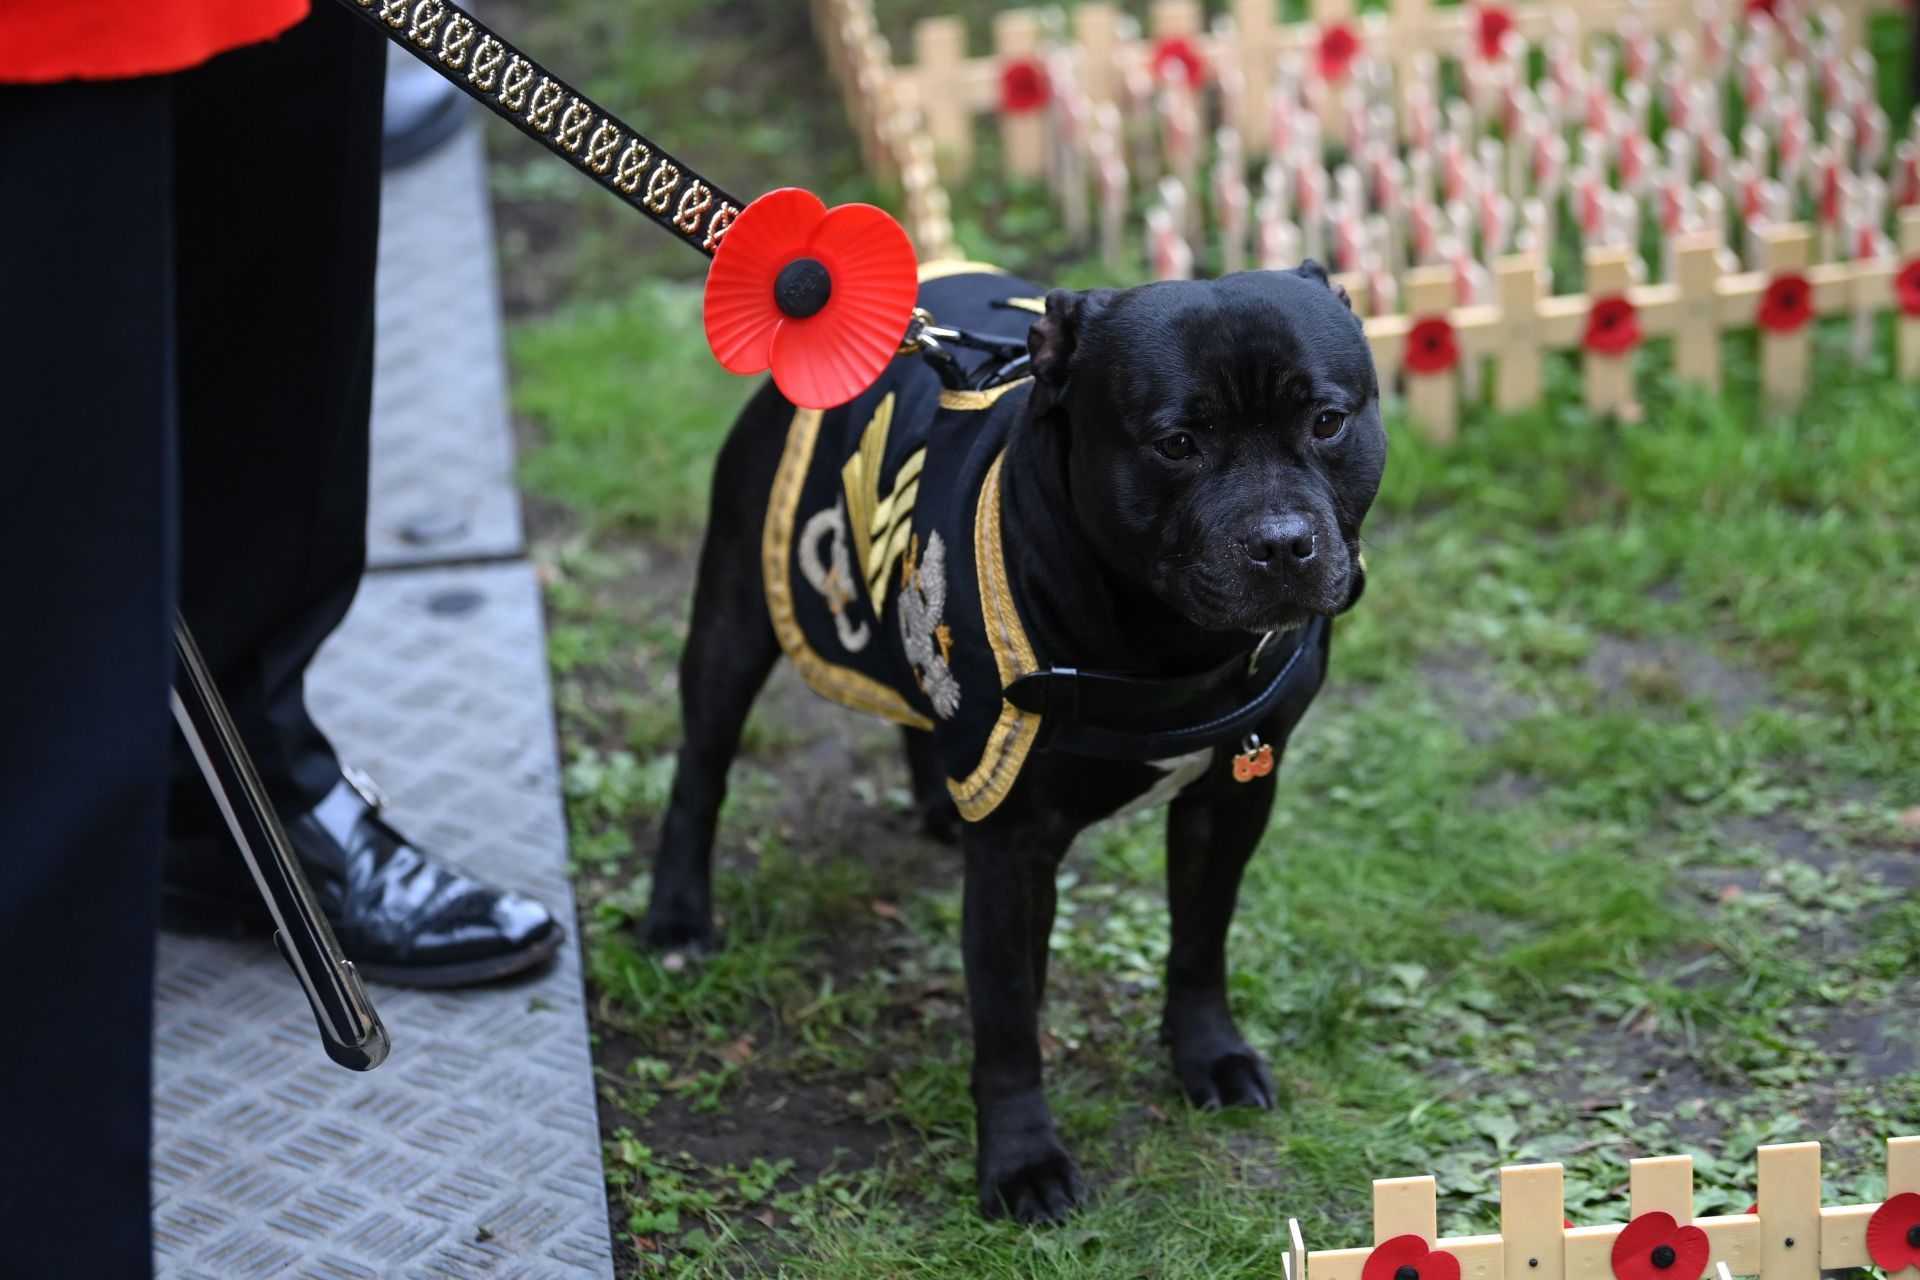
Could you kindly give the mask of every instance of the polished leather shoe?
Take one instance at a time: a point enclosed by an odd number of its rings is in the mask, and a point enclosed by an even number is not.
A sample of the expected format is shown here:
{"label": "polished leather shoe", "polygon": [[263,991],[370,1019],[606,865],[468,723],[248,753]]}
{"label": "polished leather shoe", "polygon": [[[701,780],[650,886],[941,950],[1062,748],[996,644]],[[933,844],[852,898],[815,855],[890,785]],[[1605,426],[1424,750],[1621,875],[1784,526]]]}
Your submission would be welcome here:
{"label": "polished leather shoe", "polygon": [[[421,987],[453,987],[481,983],[518,973],[551,958],[564,941],[564,931],[542,905],[520,894],[499,890],[422,854],[381,817],[379,795],[360,777],[343,778],[312,811],[285,822],[285,829],[306,876],[345,954],[368,979]],[[272,930],[271,919],[241,855],[229,839],[168,840],[162,886],[162,923],[177,930],[231,935]]]}

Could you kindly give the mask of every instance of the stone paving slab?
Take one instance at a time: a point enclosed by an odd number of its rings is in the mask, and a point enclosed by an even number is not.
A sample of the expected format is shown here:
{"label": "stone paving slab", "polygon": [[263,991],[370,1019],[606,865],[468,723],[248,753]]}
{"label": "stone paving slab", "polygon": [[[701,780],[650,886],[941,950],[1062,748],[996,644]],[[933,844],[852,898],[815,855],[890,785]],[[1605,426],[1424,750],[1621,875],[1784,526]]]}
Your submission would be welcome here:
{"label": "stone paving slab", "polygon": [[[553,967],[530,981],[465,992],[425,992],[368,984],[395,1044],[388,1063],[362,1076],[329,1063],[290,973],[269,945],[164,937],[160,948],[155,1093],[155,1227],[161,1277],[343,1277],[605,1277],[612,1274],[577,946],[571,940]],[[313,710],[349,761],[367,770],[390,795],[398,828],[496,882],[530,893],[573,920],[537,586],[530,565],[520,563],[374,574],[310,674]]]}
{"label": "stone paving slab", "polygon": [[481,131],[471,119],[454,141],[384,180],[376,307],[377,363],[373,394],[373,456],[369,559],[374,567],[492,558],[519,554],[524,549],[506,393],[496,270]]}

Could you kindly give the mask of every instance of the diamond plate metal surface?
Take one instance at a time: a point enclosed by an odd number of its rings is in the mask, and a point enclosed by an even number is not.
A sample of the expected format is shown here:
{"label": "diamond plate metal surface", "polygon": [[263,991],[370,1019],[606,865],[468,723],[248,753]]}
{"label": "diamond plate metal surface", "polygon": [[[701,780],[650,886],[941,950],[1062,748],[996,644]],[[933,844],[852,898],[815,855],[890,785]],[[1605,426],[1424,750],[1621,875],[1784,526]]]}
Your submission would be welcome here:
{"label": "diamond plate metal surface", "polygon": [[518,555],[523,545],[506,390],[498,293],[481,130],[468,123],[454,141],[384,179],[376,310],[377,363],[373,394],[373,465],[368,557],[375,567]]}
{"label": "diamond plate metal surface", "polygon": [[[162,938],[156,1034],[154,1208],[159,1275],[173,1278],[608,1277],[611,1266],[578,953],[571,941],[554,967],[531,981],[473,991],[425,992],[368,984],[395,1043],[387,1065],[359,1076],[325,1060],[304,1002],[270,945]],[[392,798],[394,822],[416,840],[502,885],[530,892],[572,921],[538,592],[531,567],[521,563],[374,574],[310,674],[313,710],[347,758],[373,775]]]}

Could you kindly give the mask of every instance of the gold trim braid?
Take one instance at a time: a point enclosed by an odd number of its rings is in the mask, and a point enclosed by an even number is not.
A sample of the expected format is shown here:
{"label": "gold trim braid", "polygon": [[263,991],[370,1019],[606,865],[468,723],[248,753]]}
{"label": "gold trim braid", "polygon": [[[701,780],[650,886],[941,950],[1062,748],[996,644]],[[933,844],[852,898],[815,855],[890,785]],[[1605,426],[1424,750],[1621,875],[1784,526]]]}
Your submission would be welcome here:
{"label": "gold trim braid", "polygon": [[798,409],[791,423],[771,493],[763,533],[761,574],[770,615],[780,645],[811,689],[851,709],[877,715],[914,728],[932,729],[932,721],[915,710],[897,691],[857,671],[831,663],[810,648],[797,620],[792,593],[792,534],[799,501],[823,417],[820,410]]}
{"label": "gold trim braid", "polygon": [[1007,274],[1004,269],[991,264],[957,259],[944,259],[920,264],[918,268],[918,281],[922,284],[951,276],[965,274],[980,274],[1003,275]]}
{"label": "gold trim braid", "polygon": [[[975,519],[975,558],[984,626],[1002,687],[1037,668],[1037,662],[1020,621],[1010,589],[1001,539],[1000,512],[1000,484],[1004,452],[991,466],[983,482]],[[995,810],[1012,788],[1041,727],[1041,716],[1023,711],[1003,699],[998,718],[991,731],[980,762],[964,780],[948,780],[948,787],[964,820],[977,822]]]}
{"label": "gold trim braid", "polygon": [[990,407],[1008,392],[1031,382],[1031,375],[995,386],[983,391],[942,388],[939,398],[939,407],[943,409],[960,410],[981,410]]}

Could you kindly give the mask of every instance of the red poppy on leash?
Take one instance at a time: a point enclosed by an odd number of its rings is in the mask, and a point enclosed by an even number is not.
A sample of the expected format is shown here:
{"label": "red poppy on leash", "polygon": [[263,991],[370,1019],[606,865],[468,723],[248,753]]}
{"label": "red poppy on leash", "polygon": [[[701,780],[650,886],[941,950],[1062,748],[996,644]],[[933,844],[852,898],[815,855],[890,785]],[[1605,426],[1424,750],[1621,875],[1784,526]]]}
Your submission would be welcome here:
{"label": "red poppy on leash", "polygon": [[704,319],[710,346],[720,364],[734,373],[755,374],[770,368],[779,391],[797,406],[820,409],[841,405],[869,387],[898,350],[910,322],[917,291],[916,256],[906,232],[891,216],[872,206],[852,203],[829,210],[812,192],[784,187],[759,198],[738,215],[719,245],[705,286]]}
{"label": "red poppy on leash", "polygon": [[1680,1226],[1672,1215],[1661,1210],[1640,1214],[1632,1219],[1615,1239],[1610,1260],[1615,1280],[1699,1280],[1706,1270],[1710,1257],[1710,1245],[1705,1232],[1695,1225]]}
{"label": "red poppy on leash", "polygon": [[1419,1235],[1408,1234],[1389,1239],[1373,1249],[1363,1265],[1362,1280],[1459,1280],[1461,1270],[1459,1260],[1448,1252],[1430,1250],[1426,1241]]}

